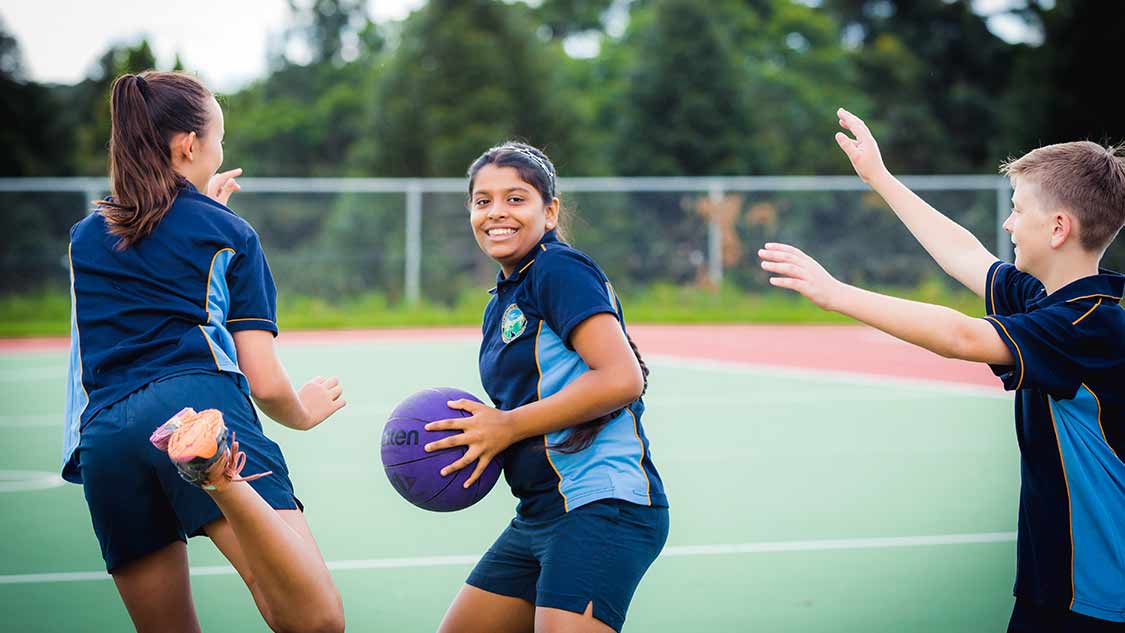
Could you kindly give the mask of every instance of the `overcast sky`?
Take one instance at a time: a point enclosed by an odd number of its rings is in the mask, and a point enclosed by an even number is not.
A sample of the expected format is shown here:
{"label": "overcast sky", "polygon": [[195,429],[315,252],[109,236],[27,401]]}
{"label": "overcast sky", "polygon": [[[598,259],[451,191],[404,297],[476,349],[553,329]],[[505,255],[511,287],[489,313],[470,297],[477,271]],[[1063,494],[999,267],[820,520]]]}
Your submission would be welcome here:
{"label": "overcast sky", "polygon": [[[86,77],[100,55],[115,43],[135,43],[147,35],[161,68],[170,67],[177,52],[187,68],[202,75],[203,79],[220,91],[232,91],[266,72],[268,41],[279,36],[289,23],[290,13],[286,0],[65,0],[5,0],[0,7],[0,17],[19,42],[28,78],[34,81],[73,84]],[[378,21],[400,19],[424,4],[426,0],[368,0],[369,16]],[[1028,39],[1027,29],[1016,19],[997,17],[989,21],[992,30],[1009,41]],[[978,12],[989,14],[1020,0],[973,0]]]}
{"label": "overcast sky", "polygon": [[[233,90],[246,82],[265,75],[268,40],[279,36],[291,20],[287,0],[80,0],[5,0],[0,6],[0,16],[19,42],[28,78],[38,82],[75,83],[84,78],[100,56],[114,43],[134,43],[147,36],[161,67],[170,67],[178,52],[186,67],[201,74],[206,81],[221,90]],[[369,15],[376,20],[401,19],[423,4],[425,0],[368,0]]]}

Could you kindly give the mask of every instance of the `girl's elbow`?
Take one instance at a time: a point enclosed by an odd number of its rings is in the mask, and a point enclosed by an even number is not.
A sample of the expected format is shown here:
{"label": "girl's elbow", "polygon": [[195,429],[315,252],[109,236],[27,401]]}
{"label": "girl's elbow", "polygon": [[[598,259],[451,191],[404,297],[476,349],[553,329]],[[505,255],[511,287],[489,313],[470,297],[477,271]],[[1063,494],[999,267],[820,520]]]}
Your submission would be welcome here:
{"label": "girl's elbow", "polygon": [[640,398],[645,390],[645,384],[643,375],[637,366],[628,371],[622,386],[622,391],[626,400],[630,403]]}
{"label": "girl's elbow", "polygon": [[248,379],[250,387],[251,394],[255,400],[268,402],[279,399],[283,394],[283,388],[289,386],[276,380],[262,379],[261,378],[256,380]]}

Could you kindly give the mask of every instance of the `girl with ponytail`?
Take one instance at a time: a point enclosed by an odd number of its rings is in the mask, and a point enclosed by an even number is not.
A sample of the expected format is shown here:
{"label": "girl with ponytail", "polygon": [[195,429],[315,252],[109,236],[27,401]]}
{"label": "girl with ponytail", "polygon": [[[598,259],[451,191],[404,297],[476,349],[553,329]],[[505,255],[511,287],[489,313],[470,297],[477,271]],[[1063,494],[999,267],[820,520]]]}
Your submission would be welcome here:
{"label": "girl with ponytail", "polygon": [[427,429],[464,431],[428,445],[427,451],[467,445],[465,456],[443,469],[443,476],[469,466],[476,468],[464,485],[471,486],[492,459],[502,459],[505,476],[519,502],[516,516],[473,570],[441,623],[441,633],[523,633],[531,630],[580,632],[620,631],[635,588],[666,542],[669,527],[667,501],[641,421],[648,370],[625,328],[621,306],[605,274],[591,258],[562,241],[556,169],[543,152],[523,143],[507,143],[484,152],[469,168],[470,225],[481,249],[501,267],[485,313],[479,361],[481,380],[495,407],[461,399],[449,405],[472,416],[430,423]]}
{"label": "girl with ponytail", "polygon": [[281,449],[265,435],[253,404],[285,427],[310,430],[345,405],[337,379],[315,378],[295,392],[273,346],[277,329],[275,285],[255,229],[225,205],[238,188],[239,169],[216,174],[223,160],[224,115],[213,94],[194,77],[179,72],[148,72],[118,77],[111,92],[110,195],[71,230],[72,335],[63,467],[64,479],[82,484],[106,565],[137,631],[200,631],[189,587],[186,537],[208,535],[241,575],[267,624],[276,631],[343,631],[342,603],[297,501]]}

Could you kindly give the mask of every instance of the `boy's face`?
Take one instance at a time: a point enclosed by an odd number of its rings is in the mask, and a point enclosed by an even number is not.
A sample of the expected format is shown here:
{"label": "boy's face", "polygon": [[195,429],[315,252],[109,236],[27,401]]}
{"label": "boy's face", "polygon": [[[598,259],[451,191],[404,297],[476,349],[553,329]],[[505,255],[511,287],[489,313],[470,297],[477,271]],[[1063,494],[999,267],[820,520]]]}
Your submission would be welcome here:
{"label": "boy's face", "polygon": [[1016,181],[1014,185],[1013,204],[1012,212],[1003,225],[1004,230],[1010,234],[1014,247],[1015,265],[1018,270],[1040,277],[1048,264],[1050,253],[1061,245],[1057,229],[1059,225],[1056,221],[1057,210],[1050,208],[1038,184],[1030,181]]}

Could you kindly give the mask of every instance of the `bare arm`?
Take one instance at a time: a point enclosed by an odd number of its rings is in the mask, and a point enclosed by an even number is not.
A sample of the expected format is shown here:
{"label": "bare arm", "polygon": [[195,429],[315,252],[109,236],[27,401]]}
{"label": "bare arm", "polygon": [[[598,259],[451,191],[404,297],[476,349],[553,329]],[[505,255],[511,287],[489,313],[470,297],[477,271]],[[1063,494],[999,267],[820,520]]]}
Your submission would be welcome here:
{"label": "bare arm", "polygon": [[576,350],[590,370],[549,398],[527,404],[510,412],[516,441],[569,427],[579,422],[593,419],[619,409],[640,397],[644,381],[638,362],[616,318],[608,313],[602,313],[585,320],[574,329],[571,340]]}
{"label": "bare arm", "polygon": [[841,126],[856,135],[854,140],[843,133],[836,133],[836,140],[850,160],[858,175],[884,199],[912,234],[943,270],[979,296],[984,297],[987,271],[997,258],[985,248],[973,234],[941,213],[904,185],[888,171],[884,164],[874,137],[861,119],[841,108],[838,112]]}
{"label": "bare arm", "polygon": [[970,317],[945,307],[890,297],[844,284],[835,279],[818,263],[800,250],[788,245],[770,243],[758,252],[764,269],[779,276],[770,278],[771,285],[800,292],[821,308],[845,314],[905,341],[929,350],[945,357],[1001,365],[1011,365],[1016,362],[1010,351],[992,326],[984,320]]}
{"label": "bare arm", "polygon": [[248,379],[252,396],[255,402],[270,418],[287,427],[299,430],[308,430],[318,425],[347,404],[342,398],[342,388],[335,377],[329,378],[316,377],[305,384],[299,392],[294,390],[288,375],[276,353],[273,334],[263,330],[244,330],[233,333],[240,369]]}
{"label": "bare arm", "polygon": [[570,427],[620,409],[637,399],[643,391],[644,380],[637,360],[616,318],[607,312],[589,317],[574,329],[571,341],[589,370],[555,394],[509,411],[502,411],[473,401],[461,400],[450,403],[451,407],[471,412],[471,417],[439,421],[426,425],[427,430],[463,430],[461,434],[453,435],[427,445],[426,450],[433,451],[466,444],[469,449],[462,458],[443,469],[443,476],[477,462],[477,467],[465,483],[465,487],[472,485],[493,458],[509,446],[521,440]]}

